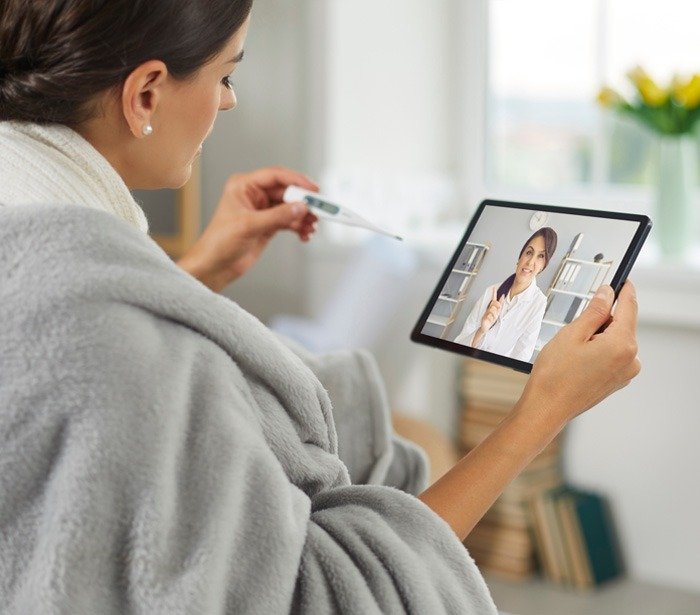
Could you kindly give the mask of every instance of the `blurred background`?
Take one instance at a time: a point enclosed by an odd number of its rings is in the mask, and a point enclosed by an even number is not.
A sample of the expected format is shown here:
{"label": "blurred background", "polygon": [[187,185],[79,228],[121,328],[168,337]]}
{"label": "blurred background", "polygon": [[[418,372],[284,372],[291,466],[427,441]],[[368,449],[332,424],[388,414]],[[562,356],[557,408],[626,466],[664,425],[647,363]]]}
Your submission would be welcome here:
{"label": "blurred background", "polygon": [[[644,213],[656,219],[665,212],[657,206],[659,136],[632,119],[603,108],[595,100],[603,84],[628,92],[627,71],[639,64],[661,82],[700,71],[700,4],[685,0],[296,0],[256,0],[245,56],[233,79],[239,103],[235,111],[221,114],[205,146],[201,164],[202,226],[213,212],[228,174],[279,163],[302,171],[319,181],[323,192],[405,238],[403,243],[370,242],[371,233],[319,222],[319,231],[308,246],[291,236],[277,237],[258,264],[224,292],[263,321],[302,331],[318,350],[360,343],[374,352],[384,376],[392,409],[431,425],[448,440],[457,441],[464,400],[459,385],[463,358],[409,342],[409,335],[480,199],[489,198]],[[700,334],[700,226],[691,212],[682,224],[693,227],[691,245],[681,256],[666,257],[653,233],[631,276],[637,286],[640,305],[639,343],[642,374],[629,386],[569,426],[560,459],[567,480],[604,494],[609,501],[629,584],[599,591],[599,598],[563,590],[537,576],[513,586],[494,576],[491,587],[499,607],[516,613],[589,612],[700,613],[700,445],[700,417],[696,379]],[[695,211],[700,203],[696,182],[690,196]],[[697,131],[689,137],[697,150]],[[690,165],[700,172],[697,155]]]}

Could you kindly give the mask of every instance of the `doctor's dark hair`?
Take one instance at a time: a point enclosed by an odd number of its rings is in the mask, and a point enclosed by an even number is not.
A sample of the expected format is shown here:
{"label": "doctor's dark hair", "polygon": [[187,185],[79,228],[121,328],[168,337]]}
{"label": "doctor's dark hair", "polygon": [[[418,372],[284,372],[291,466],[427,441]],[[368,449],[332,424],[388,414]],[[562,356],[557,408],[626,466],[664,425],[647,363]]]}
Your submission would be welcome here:
{"label": "doctor's dark hair", "polygon": [[[557,233],[550,227],[543,227],[531,235],[525,243],[519,254],[518,259],[520,259],[527,248],[531,241],[538,237],[543,237],[545,246],[545,262],[543,270],[546,268],[557,247]],[[512,274],[501,284],[497,292],[497,298],[507,294],[510,290],[515,279],[515,274]]]}
{"label": "doctor's dark hair", "polygon": [[145,61],[156,59],[163,61],[174,78],[184,80],[195,77],[200,68],[219,53],[245,21],[251,10],[252,0],[3,0],[0,15],[0,120],[17,120],[44,124],[57,123],[73,127],[96,115],[95,96],[108,89],[120,87],[132,71]]}

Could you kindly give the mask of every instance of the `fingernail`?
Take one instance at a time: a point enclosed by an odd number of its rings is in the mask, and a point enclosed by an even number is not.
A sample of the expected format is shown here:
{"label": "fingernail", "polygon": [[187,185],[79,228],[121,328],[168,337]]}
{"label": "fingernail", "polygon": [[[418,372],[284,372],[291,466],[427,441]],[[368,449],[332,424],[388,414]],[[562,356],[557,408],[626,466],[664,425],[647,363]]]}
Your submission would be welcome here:
{"label": "fingernail", "polygon": [[303,212],[304,208],[304,206],[300,203],[294,203],[292,206],[292,212],[294,216],[297,216]]}
{"label": "fingernail", "polygon": [[612,288],[607,285],[603,285],[599,287],[595,295],[595,297],[607,300],[610,296],[612,292]]}

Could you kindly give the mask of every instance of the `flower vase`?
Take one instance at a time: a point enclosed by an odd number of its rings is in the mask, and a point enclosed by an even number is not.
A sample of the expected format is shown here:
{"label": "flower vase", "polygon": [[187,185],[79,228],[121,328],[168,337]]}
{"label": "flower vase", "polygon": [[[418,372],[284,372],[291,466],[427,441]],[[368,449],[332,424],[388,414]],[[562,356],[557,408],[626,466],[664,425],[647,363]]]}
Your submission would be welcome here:
{"label": "flower vase", "polygon": [[688,254],[694,238],[695,222],[693,195],[695,190],[698,161],[696,145],[691,136],[685,135],[669,135],[660,138],[656,209],[654,221],[656,239],[664,258],[668,260],[681,260]]}

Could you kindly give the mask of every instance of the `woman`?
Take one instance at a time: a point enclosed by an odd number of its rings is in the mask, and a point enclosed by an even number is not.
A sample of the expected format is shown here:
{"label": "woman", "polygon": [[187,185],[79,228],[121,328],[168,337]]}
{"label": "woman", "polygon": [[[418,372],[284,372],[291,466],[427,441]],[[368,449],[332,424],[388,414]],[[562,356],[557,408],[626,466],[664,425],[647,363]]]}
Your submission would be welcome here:
{"label": "woman", "polygon": [[8,613],[220,613],[351,612],[496,613],[486,585],[461,542],[508,482],[574,417],[625,384],[639,371],[635,340],[636,304],[632,285],[625,285],[612,317],[613,291],[604,286],[581,317],[565,328],[541,353],[521,401],[488,439],[426,491],[423,459],[408,445],[390,436],[388,411],[372,360],[364,352],[312,357],[288,347],[239,306],[214,292],[248,269],[276,229],[291,228],[305,240],[313,231],[313,217],[279,203],[286,184],[316,185],[294,172],[278,168],[233,177],[227,184],[215,217],[192,252],[177,266],[147,237],[145,219],[127,189],[181,186],[218,112],[235,106],[227,75],[242,57],[250,10],[249,0],[7,0],[0,17],[0,259],[0,438],[0,611]]}
{"label": "woman", "polygon": [[530,361],[538,338],[543,316],[546,308],[546,297],[537,286],[536,277],[548,264],[556,249],[557,241],[557,234],[551,227],[545,227],[535,232],[525,243],[520,252],[515,271],[500,286],[494,285],[487,288],[480,300],[476,302],[455,342],[523,361]]}

